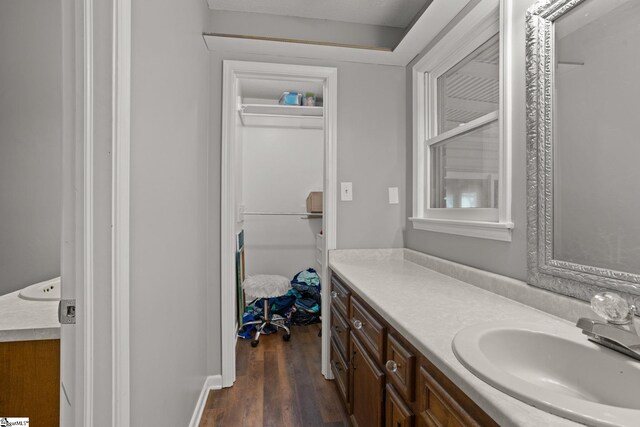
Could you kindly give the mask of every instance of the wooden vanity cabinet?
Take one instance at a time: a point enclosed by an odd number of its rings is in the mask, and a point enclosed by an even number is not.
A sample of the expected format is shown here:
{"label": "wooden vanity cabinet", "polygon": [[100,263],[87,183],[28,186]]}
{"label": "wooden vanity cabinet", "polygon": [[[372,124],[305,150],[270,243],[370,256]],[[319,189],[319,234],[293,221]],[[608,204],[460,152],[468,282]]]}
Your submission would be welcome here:
{"label": "wooden vanity cabinet", "polygon": [[[395,330],[336,275],[331,272],[331,282],[333,291],[331,317],[331,366],[336,380],[336,384],[350,417],[352,426],[369,427],[470,427],[481,426],[493,427],[498,425],[423,355],[412,346],[400,333]],[[347,321],[343,316],[348,313]],[[345,355],[343,349],[348,349]],[[345,380],[348,384],[345,390]]]}

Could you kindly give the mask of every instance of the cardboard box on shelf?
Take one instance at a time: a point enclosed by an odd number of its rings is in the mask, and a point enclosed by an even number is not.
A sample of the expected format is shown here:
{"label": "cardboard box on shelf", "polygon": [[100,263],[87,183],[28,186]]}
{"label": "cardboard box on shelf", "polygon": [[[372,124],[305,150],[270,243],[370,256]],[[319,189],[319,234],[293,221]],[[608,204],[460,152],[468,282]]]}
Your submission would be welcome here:
{"label": "cardboard box on shelf", "polygon": [[306,204],[307,212],[312,213],[323,213],[323,192],[310,192],[306,200]]}

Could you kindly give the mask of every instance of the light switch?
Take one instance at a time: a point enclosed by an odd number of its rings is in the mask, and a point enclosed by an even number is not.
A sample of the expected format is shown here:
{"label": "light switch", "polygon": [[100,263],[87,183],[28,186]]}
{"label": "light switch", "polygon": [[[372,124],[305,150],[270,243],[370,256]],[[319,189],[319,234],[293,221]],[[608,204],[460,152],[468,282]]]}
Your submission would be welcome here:
{"label": "light switch", "polygon": [[341,201],[352,201],[353,199],[353,193],[352,182],[342,182],[341,185]]}
{"label": "light switch", "polygon": [[388,188],[389,200],[389,204],[398,204],[399,202],[399,198],[398,187],[390,187]]}

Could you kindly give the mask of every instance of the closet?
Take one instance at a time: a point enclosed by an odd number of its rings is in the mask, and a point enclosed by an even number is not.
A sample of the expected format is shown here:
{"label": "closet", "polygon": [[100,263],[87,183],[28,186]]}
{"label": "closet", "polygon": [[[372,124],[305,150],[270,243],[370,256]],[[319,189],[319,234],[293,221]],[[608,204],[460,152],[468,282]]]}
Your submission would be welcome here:
{"label": "closet", "polygon": [[[289,81],[249,78],[238,79],[235,154],[238,160],[235,174],[238,247],[238,285],[249,275],[278,275],[293,279],[297,273],[313,268],[320,277],[324,260],[323,208],[307,206],[307,199],[312,192],[316,205],[323,192],[324,172],[324,123],[322,101],[323,86],[321,82]],[[308,105],[282,105],[280,100],[285,92],[297,92],[306,96]],[[238,315],[250,301],[243,301],[242,291],[238,286]]]}

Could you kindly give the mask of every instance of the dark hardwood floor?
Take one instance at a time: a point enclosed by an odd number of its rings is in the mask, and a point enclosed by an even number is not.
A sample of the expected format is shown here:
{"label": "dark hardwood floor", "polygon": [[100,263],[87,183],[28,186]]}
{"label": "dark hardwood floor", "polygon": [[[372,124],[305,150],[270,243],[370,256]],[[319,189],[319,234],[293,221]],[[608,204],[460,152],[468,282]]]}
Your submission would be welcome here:
{"label": "dark hardwood floor", "polygon": [[338,393],[332,381],[325,380],[320,371],[321,338],[317,336],[320,326],[318,324],[307,326],[293,326],[290,342],[283,342],[282,332],[260,337],[260,343],[256,348],[252,348],[249,340],[239,340],[237,350],[237,378],[233,387],[210,392],[199,427],[225,426],[223,427],[296,426],[308,427],[317,426],[349,426],[348,419],[339,398]]}

